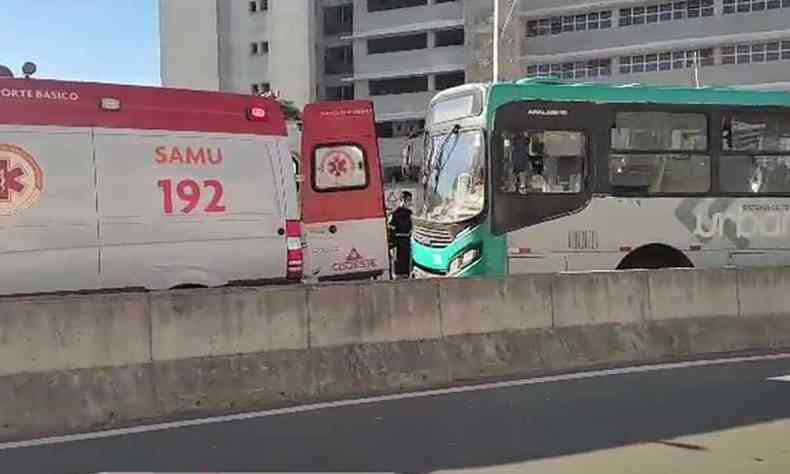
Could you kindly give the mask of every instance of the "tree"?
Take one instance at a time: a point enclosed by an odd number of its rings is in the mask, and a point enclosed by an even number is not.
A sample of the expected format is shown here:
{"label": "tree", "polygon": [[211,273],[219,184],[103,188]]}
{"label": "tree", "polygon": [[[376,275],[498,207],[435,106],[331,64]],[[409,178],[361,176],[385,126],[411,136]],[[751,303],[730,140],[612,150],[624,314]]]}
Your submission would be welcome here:
{"label": "tree", "polygon": [[301,121],[301,111],[292,101],[283,99],[277,99],[278,102],[282,111],[285,116],[286,120],[291,121]]}
{"label": "tree", "polygon": [[292,101],[280,98],[279,91],[273,91],[269,90],[261,94],[262,97],[270,98],[276,101],[280,106],[281,110],[287,121],[301,121],[301,111]]}

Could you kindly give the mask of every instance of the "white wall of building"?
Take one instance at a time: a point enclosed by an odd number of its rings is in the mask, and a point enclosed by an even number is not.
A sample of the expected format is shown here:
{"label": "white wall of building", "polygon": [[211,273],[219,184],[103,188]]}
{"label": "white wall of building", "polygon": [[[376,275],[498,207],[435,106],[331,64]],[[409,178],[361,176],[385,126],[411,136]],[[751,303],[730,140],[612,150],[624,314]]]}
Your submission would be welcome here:
{"label": "white wall of building", "polygon": [[[162,82],[164,86],[211,90],[220,90],[245,94],[251,93],[253,84],[267,84],[286,98],[301,106],[316,99],[315,2],[310,0],[269,1],[269,10],[250,11],[249,0],[160,0],[160,25],[162,60]],[[251,47],[253,42],[268,43],[269,53],[253,55]]]}
{"label": "white wall of building", "polygon": [[161,47],[161,83],[166,86],[193,89],[219,90],[220,83],[218,39],[218,0],[160,0],[159,8]]}
{"label": "white wall of building", "polygon": [[271,14],[276,20],[271,23],[271,37],[270,41],[272,49],[269,60],[269,76],[273,89],[280,91],[282,97],[294,101],[300,108],[316,99],[316,55],[315,46],[317,38],[315,20],[316,16],[314,0],[270,1]]}

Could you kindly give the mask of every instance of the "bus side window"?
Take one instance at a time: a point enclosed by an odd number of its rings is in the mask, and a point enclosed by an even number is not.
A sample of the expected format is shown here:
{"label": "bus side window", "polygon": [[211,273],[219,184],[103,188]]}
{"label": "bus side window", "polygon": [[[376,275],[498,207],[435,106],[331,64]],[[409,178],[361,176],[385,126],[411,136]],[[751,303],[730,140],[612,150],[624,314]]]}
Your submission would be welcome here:
{"label": "bus side window", "polygon": [[614,125],[611,130],[611,151],[608,158],[610,183],[615,192],[642,195],[667,194],[691,194],[708,192],[711,182],[710,155],[708,151],[707,116],[701,113],[682,113],[658,111],[617,112]]}
{"label": "bus side window", "polygon": [[502,176],[501,188],[503,192],[520,194],[547,193],[572,194],[581,192],[583,169],[586,153],[586,136],[580,132],[567,131],[514,130],[503,133],[502,141],[505,155],[503,160],[504,172]]}
{"label": "bus side window", "polygon": [[767,113],[736,113],[725,117],[723,128],[724,147],[719,162],[719,186],[723,192],[753,194],[790,194],[790,120],[781,114]]}

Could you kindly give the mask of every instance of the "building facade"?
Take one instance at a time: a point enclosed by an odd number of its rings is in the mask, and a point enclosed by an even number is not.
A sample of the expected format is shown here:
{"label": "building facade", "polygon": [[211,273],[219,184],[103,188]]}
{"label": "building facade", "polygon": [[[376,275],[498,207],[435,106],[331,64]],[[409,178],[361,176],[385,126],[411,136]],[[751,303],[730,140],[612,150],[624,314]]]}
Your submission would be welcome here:
{"label": "building facade", "polygon": [[518,60],[524,73],[530,76],[550,75],[567,79],[624,83],[735,86],[763,89],[790,89],[790,0],[729,0],[637,1],[581,2],[570,0],[529,0],[529,9],[519,9],[521,46]]}
{"label": "building facade", "polygon": [[[301,105],[315,100],[370,99],[375,103],[380,141],[388,178],[397,176],[404,137],[422,126],[428,100],[438,91],[466,82],[490,80],[492,72],[493,0],[160,0],[162,51],[162,77],[163,85],[251,93],[273,90]],[[501,13],[500,74],[503,79],[548,75],[575,80],[593,81],[740,86],[767,89],[790,89],[790,0],[683,0],[679,1],[613,0],[499,0]]]}

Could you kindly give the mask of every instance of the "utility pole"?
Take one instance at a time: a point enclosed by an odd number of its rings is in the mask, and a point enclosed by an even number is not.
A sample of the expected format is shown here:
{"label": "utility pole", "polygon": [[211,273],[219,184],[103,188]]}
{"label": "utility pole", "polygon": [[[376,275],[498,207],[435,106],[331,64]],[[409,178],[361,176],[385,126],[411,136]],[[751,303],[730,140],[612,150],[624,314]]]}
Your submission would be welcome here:
{"label": "utility pole", "polygon": [[701,88],[700,69],[700,64],[699,60],[698,51],[694,51],[693,56],[694,76],[695,88]]}
{"label": "utility pole", "polygon": [[519,0],[512,0],[509,10],[500,29],[500,17],[501,16],[500,5],[501,0],[494,0],[494,26],[493,37],[493,80],[495,83],[499,81],[500,73],[500,44],[503,36],[507,31],[514,17],[516,8],[519,6]]}

